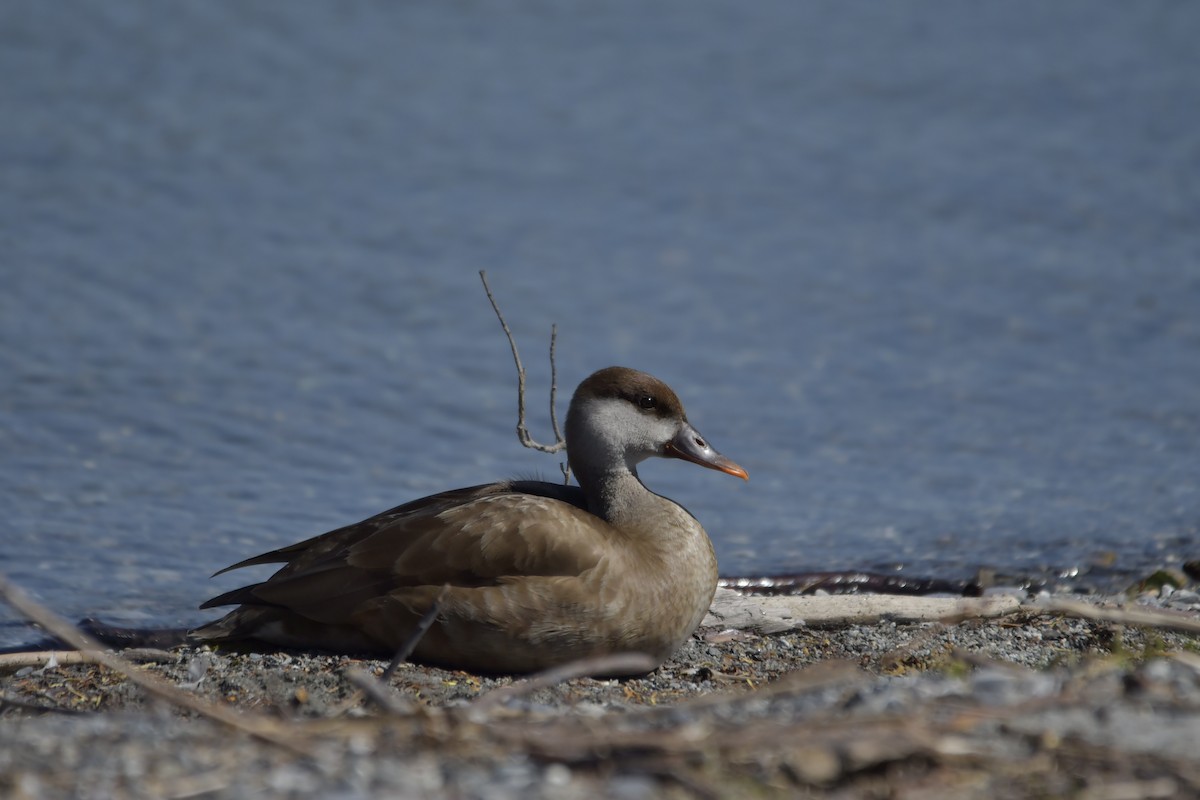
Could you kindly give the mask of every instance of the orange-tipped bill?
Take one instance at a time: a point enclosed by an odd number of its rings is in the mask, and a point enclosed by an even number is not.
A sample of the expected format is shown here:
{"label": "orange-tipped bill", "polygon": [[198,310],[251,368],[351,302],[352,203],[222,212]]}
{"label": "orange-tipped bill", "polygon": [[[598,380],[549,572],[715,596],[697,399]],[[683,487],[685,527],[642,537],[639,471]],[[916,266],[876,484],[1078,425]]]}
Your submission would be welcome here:
{"label": "orange-tipped bill", "polygon": [[685,423],[676,436],[665,445],[663,456],[678,458],[706,467],[748,480],[748,473],[741,466],[717,452],[707,442],[693,427]]}

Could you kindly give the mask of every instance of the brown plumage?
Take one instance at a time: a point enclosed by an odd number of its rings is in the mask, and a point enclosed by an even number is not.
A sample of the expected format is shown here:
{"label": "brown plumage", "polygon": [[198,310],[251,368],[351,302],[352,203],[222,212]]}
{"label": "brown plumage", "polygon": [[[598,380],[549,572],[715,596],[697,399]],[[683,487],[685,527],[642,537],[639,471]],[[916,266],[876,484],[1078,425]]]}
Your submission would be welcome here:
{"label": "brown plumage", "polygon": [[434,624],[416,646],[413,660],[480,672],[528,672],[584,657],[623,652],[644,652],[661,663],[695,630],[711,602],[717,579],[716,559],[704,529],[683,507],[646,489],[637,476],[636,464],[650,456],[677,457],[744,478],[747,472],[709,447],[689,423],[677,395],[660,380],[628,368],[611,367],[590,375],[575,391],[567,418],[568,459],[580,487],[536,481],[508,481],[449,491],[407,503],[359,523],[235,564],[223,571],[257,564],[284,563],[268,580],[214,597],[201,607],[241,604],[232,613],[191,633],[200,641],[246,641],[391,656],[409,636],[444,585],[450,585]]}

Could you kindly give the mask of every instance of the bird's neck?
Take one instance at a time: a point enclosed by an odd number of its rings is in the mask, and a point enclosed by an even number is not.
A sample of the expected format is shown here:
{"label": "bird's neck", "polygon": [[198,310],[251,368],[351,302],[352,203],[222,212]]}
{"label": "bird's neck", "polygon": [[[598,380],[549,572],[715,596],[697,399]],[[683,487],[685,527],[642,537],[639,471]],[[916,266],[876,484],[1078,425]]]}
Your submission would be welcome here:
{"label": "bird's neck", "polygon": [[656,510],[663,501],[661,497],[648,490],[640,480],[634,468],[621,467],[590,474],[578,474],[577,478],[587,498],[589,511],[618,528],[634,526]]}

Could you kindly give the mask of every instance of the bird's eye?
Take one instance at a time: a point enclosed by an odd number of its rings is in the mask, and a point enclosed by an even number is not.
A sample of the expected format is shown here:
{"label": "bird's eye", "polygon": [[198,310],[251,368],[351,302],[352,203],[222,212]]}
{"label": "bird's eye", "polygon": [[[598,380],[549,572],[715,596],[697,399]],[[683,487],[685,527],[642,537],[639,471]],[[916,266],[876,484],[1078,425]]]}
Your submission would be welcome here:
{"label": "bird's eye", "polygon": [[650,395],[641,395],[637,401],[640,408],[648,410],[656,408],[657,404],[656,398]]}

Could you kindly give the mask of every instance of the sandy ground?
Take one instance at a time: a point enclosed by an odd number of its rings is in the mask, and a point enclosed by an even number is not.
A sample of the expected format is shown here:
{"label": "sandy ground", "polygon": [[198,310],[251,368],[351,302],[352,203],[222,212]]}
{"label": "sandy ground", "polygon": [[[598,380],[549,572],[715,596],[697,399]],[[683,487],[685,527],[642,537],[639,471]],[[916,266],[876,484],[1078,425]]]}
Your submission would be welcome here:
{"label": "sandy ground", "polygon": [[1200,634],[1179,630],[1200,626],[1200,596],[1166,590],[1164,596],[1090,602],[1151,612],[1159,622],[1141,624],[1085,619],[1029,607],[997,618],[944,622],[849,624],[768,633],[705,627],[666,665],[645,677],[622,680],[579,678],[559,681],[489,677],[404,664],[383,684],[385,662],[299,653],[241,653],[189,648],[125,653],[139,674],[157,676],[195,707],[153,698],[120,672],[98,664],[8,664],[0,668],[0,796],[7,797],[660,797],[1059,797],[1100,798],[1197,796],[1200,783]]}

